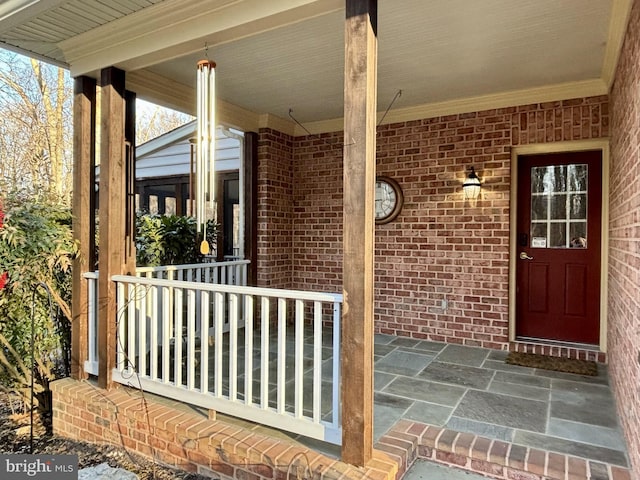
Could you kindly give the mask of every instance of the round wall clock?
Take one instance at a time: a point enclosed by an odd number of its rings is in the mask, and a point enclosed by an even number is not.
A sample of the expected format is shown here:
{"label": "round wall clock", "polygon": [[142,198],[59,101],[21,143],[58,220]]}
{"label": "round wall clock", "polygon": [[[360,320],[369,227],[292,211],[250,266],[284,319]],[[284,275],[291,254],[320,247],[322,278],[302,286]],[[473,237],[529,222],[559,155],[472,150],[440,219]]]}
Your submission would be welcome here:
{"label": "round wall clock", "polygon": [[400,186],[398,182],[388,177],[380,176],[376,178],[375,193],[375,220],[376,224],[385,224],[395,219],[401,211],[403,204],[403,194]]}

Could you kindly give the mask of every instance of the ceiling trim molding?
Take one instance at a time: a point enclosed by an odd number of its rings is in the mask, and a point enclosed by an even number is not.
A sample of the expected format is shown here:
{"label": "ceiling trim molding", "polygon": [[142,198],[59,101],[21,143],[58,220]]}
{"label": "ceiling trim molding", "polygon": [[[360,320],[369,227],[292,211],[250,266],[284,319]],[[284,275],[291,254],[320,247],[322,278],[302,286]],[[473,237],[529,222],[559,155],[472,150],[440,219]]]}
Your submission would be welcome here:
{"label": "ceiling trim molding", "polygon": [[258,128],[269,128],[291,136],[296,136],[296,128],[294,123],[290,121],[274,115],[270,114],[265,114],[261,115],[260,114]]}
{"label": "ceiling trim molding", "polygon": [[172,58],[203,50],[206,44],[210,47],[324,14],[344,8],[343,2],[339,0],[233,0],[167,0],[58,43],[75,77],[112,65],[128,70],[139,69]]}
{"label": "ceiling trim molding", "polygon": [[633,0],[613,0],[608,33],[607,46],[604,57],[602,72],[602,78],[609,89],[614,79],[618,61],[622,48],[633,3]]}
{"label": "ceiling trim molding", "polygon": [[[136,93],[137,97],[165,107],[195,116],[196,96],[195,90],[183,84],[146,70],[127,72],[125,76],[127,89]],[[225,101],[217,99],[217,110],[218,122],[243,131],[257,131],[260,123],[260,115]]]}
{"label": "ceiling trim molding", "polygon": [[0,41],[0,48],[2,48],[25,56],[31,58],[65,69],[69,69],[69,65],[62,61],[56,60],[55,58],[40,54],[31,50],[6,43],[7,42]]}
{"label": "ceiling trim molding", "polygon": [[[384,120],[383,124],[388,124],[456,114],[466,113],[536,103],[556,101],[568,99],[604,95],[608,94],[608,86],[600,79],[566,83],[529,89],[519,90],[433,103],[389,111]],[[328,133],[343,130],[343,118],[337,118],[324,121],[305,123],[305,129],[312,134]],[[293,136],[303,136],[308,134],[304,129],[296,125]]]}

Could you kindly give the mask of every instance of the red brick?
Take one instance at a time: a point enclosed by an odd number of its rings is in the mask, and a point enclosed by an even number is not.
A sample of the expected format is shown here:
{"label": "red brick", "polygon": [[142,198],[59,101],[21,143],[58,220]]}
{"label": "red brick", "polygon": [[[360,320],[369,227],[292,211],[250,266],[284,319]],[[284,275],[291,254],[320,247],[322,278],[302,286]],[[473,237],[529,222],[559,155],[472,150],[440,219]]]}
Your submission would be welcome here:
{"label": "red brick", "polygon": [[565,455],[549,452],[548,453],[547,468],[546,473],[548,477],[556,479],[564,480],[566,471],[566,462],[567,458]]}
{"label": "red brick", "polygon": [[535,449],[531,449],[527,458],[527,466],[526,470],[533,473],[541,475],[545,475],[546,459],[546,455],[544,451],[539,450]]}

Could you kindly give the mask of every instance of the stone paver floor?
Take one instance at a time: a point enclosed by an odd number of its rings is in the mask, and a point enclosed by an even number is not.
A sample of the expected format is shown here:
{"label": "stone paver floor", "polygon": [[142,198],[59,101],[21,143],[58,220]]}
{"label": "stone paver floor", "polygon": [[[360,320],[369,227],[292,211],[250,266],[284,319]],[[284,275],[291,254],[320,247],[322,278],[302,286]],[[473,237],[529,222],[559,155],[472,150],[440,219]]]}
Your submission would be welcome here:
{"label": "stone paver floor", "polygon": [[599,365],[599,376],[589,377],[504,364],[507,352],[382,335],[375,335],[375,361],[374,440],[379,439],[400,419],[420,422],[521,445],[578,456],[615,465],[628,466],[625,444],[618,424],[614,400],[609,386],[606,366]]}

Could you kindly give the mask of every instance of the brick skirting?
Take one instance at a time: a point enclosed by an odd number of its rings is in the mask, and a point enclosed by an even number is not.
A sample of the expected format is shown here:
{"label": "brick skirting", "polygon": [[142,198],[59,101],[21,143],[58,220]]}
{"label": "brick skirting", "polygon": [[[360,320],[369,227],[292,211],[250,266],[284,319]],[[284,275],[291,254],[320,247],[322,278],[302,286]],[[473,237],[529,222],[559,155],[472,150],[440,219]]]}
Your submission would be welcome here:
{"label": "brick skirting", "polygon": [[415,422],[401,420],[377,442],[373,460],[364,468],[357,468],[324,455],[291,440],[276,438],[219,420],[211,420],[196,410],[148,398],[136,390],[122,387],[109,391],[99,389],[89,382],[64,379],[52,383],[55,434],[96,443],[110,443],[152,458],[161,463],[221,479],[268,480],[318,479],[353,480],[357,479],[388,480],[400,479],[417,459],[425,459],[498,479],[519,480],[631,480],[627,469],[582,458],[512,444]]}
{"label": "brick skirting", "polygon": [[374,458],[366,468],[358,468],[336,460],[294,442],[271,437],[218,420],[211,420],[193,409],[177,408],[144,396],[137,390],[122,387],[109,391],[103,390],[86,381],[63,379],[50,384],[53,395],[53,426],[55,434],[91,442],[113,444],[152,458],[162,463],[216,478],[252,480],[325,479],[355,479],[394,480],[398,469],[397,464],[382,452],[374,451]]}

